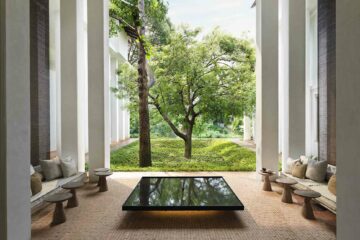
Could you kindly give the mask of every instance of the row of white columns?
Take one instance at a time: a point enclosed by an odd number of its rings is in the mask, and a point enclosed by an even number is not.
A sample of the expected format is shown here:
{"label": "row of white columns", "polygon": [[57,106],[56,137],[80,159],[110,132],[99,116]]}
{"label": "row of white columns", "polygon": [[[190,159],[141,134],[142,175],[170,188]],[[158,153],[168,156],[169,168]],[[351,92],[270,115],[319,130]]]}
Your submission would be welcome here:
{"label": "row of white columns", "polygon": [[[75,1],[71,0],[61,0],[60,3],[60,68],[60,85],[57,91],[60,96],[59,103],[59,116],[57,124],[59,125],[58,140],[58,152],[60,156],[70,156],[78,161],[78,171],[85,171],[85,154],[87,149],[89,154],[89,164],[90,170],[101,167],[110,167],[110,115],[109,94],[110,90],[109,79],[109,66],[108,1],[102,1],[92,0],[87,1],[79,0]],[[87,8],[88,23],[87,36],[84,27],[84,11]],[[84,136],[88,127],[88,140]],[[86,41],[89,48],[86,48]],[[88,149],[85,148],[88,143]],[[85,72],[87,68],[89,72]]]}
{"label": "row of white columns", "polygon": [[[130,138],[130,131],[129,133],[130,125],[130,116],[129,112],[126,107],[126,100],[118,98],[115,93],[111,92],[110,96],[111,100],[110,106],[111,110],[111,144],[115,144],[126,139]],[[119,75],[117,73],[120,61],[117,56],[110,56],[110,81],[111,87],[117,88],[118,86]]]}
{"label": "row of white columns", "polygon": [[[280,148],[282,151],[282,165],[284,170],[288,157],[298,157],[305,154],[305,107],[306,58],[306,0],[293,1],[285,0],[258,0],[256,4],[257,12],[257,102],[256,112],[257,128],[257,134],[256,138],[257,148],[257,169],[264,167],[278,171],[279,153]],[[279,137],[279,122],[281,127]]]}

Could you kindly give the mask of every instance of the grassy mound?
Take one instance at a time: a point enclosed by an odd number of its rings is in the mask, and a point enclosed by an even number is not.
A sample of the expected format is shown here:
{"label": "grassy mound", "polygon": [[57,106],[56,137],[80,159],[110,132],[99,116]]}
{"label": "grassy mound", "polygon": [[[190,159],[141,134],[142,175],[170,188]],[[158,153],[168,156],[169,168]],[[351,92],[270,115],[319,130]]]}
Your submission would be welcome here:
{"label": "grassy mound", "polygon": [[141,168],[138,166],[139,160],[138,155],[139,147],[139,143],[135,142],[111,153],[111,169],[114,171],[255,171],[256,165],[256,157],[254,152],[238,145],[228,140],[220,139],[194,139],[192,157],[190,160],[183,157],[184,153],[184,141],[177,139],[152,139],[152,159],[153,167]]}

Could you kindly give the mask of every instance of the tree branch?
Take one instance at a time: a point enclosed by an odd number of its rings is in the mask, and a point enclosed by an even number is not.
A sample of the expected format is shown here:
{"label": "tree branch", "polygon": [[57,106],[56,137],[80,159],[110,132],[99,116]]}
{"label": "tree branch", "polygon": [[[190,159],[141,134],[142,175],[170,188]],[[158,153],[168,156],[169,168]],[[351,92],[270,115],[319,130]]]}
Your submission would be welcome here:
{"label": "tree branch", "polygon": [[185,140],[186,139],[186,135],[181,132],[172,122],[166,113],[162,111],[162,109],[158,103],[156,98],[149,94],[149,96],[153,101],[152,103],[156,108],[165,121],[169,124],[170,127],[177,136]]}

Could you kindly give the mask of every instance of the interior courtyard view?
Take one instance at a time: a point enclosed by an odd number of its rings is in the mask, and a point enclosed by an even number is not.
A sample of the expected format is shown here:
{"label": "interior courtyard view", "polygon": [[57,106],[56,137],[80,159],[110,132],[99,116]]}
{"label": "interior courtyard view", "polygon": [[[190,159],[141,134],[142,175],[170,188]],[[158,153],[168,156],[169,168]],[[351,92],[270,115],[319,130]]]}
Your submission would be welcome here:
{"label": "interior courtyard view", "polygon": [[59,240],[103,239],[152,240],[222,239],[277,240],[360,240],[360,47],[360,0],[0,0],[0,240],[26,240],[30,239]]}

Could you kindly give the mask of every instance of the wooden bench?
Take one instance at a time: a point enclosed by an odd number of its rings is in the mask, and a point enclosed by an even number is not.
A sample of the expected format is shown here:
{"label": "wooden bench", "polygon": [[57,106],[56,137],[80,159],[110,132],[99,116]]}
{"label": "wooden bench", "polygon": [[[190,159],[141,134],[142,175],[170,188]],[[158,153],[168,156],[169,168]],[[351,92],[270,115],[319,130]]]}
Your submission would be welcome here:
{"label": "wooden bench", "polygon": [[30,201],[31,203],[31,212],[34,213],[43,207],[44,203],[44,198],[56,193],[60,192],[65,190],[61,188],[61,186],[67,183],[74,181],[82,181],[85,176],[85,172],[81,172],[73,176],[66,178],[61,178],[49,181],[46,181],[42,182],[42,191],[32,196]]}
{"label": "wooden bench", "polygon": [[336,214],[336,196],[329,191],[328,188],[327,182],[321,182],[323,183],[312,181],[314,180],[306,179],[301,179],[294,177],[290,174],[284,173],[280,173],[284,176],[295,180],[299,183],[292,185],[292,188],[299,190],[312,190],[320,193],[321,197],[314,199],[314,202],[316,202],[335,214]]}

